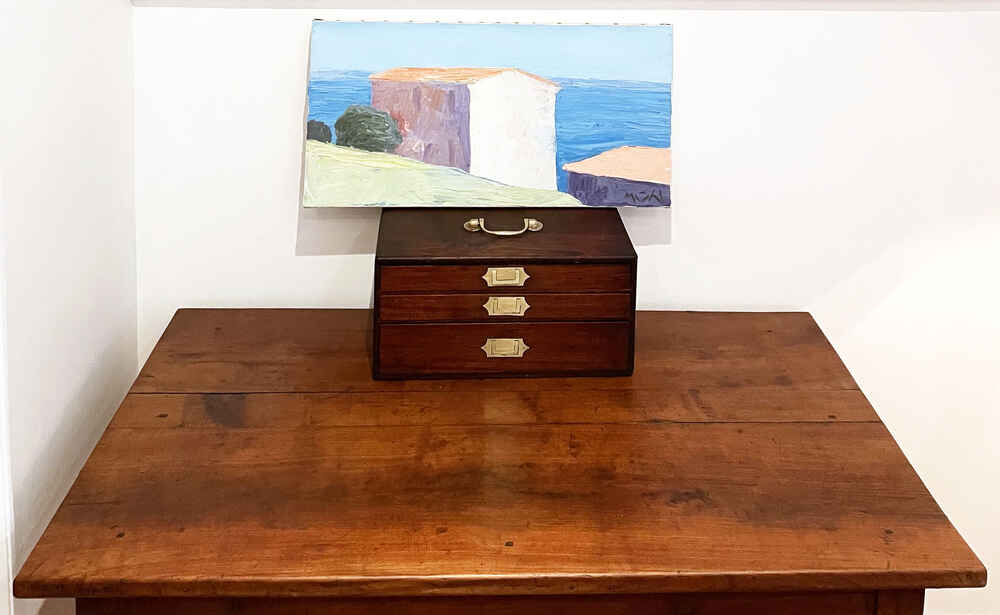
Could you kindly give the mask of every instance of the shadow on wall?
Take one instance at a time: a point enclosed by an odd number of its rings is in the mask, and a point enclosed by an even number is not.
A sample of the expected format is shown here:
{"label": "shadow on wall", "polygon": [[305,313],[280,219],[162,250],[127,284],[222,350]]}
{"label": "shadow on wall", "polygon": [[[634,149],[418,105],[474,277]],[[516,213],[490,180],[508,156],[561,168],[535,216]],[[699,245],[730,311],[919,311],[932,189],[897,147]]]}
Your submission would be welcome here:
{"label": "shadow on wall", "polygon": [[[376,246],[380,209],[363,207],[353,208],[305,208],[300,205],[299,209],[296,248],[296,256],[373,254]],[[622,219],[635,246],[664,245],[671,243],[671,208],[620,208]]]}

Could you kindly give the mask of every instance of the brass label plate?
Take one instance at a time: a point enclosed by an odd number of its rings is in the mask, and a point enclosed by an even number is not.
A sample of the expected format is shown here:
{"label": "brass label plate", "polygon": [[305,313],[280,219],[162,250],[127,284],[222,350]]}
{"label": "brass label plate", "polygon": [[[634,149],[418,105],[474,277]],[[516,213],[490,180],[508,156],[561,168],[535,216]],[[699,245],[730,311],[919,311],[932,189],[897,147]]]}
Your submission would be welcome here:
{"label": "brass label plate", "polygon": [[483,306],[489,316],[523,316],[527,310],[531,307],[523,296],[512,297],[504,296],[491,296]]}
{"label": "brass label plate", "polygon": [[523,286],[530,277],[523,267],[488,267],[486,273],[481,277],[485,280],[488,287],[509,286]]}
{"label": "brass label plate", "polygon": [[521,358],[530,347],[526,344],[522,338],[488,338],[485,343],[481,348],[485,353],[488,358]]}

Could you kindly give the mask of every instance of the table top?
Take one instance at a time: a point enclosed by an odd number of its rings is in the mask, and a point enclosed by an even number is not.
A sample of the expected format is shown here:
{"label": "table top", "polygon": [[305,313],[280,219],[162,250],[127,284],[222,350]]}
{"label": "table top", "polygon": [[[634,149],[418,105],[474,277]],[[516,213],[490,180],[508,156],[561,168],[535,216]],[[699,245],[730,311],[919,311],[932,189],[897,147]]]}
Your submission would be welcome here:
{"label": "table top", "polygon": [[982,586],[987,571],[940,510],[809,314],[640,312],[637,317],[636,367],[634,377],[380,382],[371,380],[366,352],[368,312],[361,310],[179,310],[15,582],[17,596],[377,596],[835,590]]}

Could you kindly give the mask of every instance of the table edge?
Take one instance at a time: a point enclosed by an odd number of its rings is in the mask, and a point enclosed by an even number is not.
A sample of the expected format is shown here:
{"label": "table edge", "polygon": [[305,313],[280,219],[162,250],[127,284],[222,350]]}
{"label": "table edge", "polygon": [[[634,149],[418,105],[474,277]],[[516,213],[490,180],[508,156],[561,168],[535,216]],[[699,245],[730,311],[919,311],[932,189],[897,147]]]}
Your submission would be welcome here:
{"label": "table edge", "polygon": [[717,593],[736,592],[759,593],[802,591],[874,591],[890,589],[959,588],[984,587],[987,581],[987,569],[981,563],[972,567],[949,570],[838,571],[720,572],[577,573],[478,575],[387,575],[287,578],[265,577],[213,578],[197,577],[147,581],[106,578],[70,579],[36,579],[20,573],[14,582],[14,596],[20,598],[81,597],[103,598],[128,597],[219,597],[232,598],[267,597],[391,597],[520,595]]}

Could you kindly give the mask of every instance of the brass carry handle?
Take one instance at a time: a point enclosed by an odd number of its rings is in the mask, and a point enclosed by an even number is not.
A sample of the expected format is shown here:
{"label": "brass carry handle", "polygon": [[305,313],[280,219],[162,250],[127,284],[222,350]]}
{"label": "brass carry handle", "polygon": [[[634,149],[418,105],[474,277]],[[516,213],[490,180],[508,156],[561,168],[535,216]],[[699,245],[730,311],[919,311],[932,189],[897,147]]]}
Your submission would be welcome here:
{"label": "brass carry handle", "polygon": [[484,218],[473,218],[466,221],[463,225],[466,231],[476,232],[481,230],[489,234],[497,236],[513,236],[522,234],[528,231],[537,232],[542,230],[543,226],[542,222],[533,218],[523,218],[523,227],[518,230],[491,230],[486,227]]}

